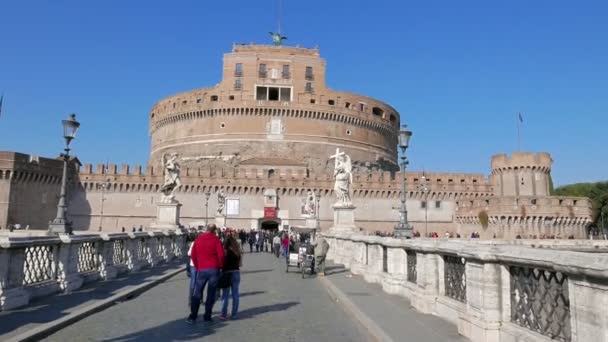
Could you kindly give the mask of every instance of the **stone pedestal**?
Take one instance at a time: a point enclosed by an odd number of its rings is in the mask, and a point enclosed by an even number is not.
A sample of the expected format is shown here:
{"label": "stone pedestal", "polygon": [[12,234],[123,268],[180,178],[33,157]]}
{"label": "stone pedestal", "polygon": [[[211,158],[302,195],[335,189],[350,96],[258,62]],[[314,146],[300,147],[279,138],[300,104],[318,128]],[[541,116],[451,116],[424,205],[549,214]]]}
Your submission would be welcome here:
{"label": "stone pedestal", "polygon": [[215,223],[218,228],[225,227],[226,223],[226,217],[222,215],[217,215],[215,218]]}
{"label": "stone pedestal", "polygon": [[317,228],[317,219],[313,217],[314,218],[306,218],[306,225],[305,223],[306,228]]}
{"label": "stone pedestal", "polygon": [[157,203],[157,216],[156,220],[149,226],[153,229],[178,229],[180,226],[179,221],[181,204],[177,202],[173,203]]}
{"label": "stone pedestal", "polygon": [[334,213],[334,221],[333,225],[330,229],[330,231],[337,232],[354,232],[359,231],[355,224],[354,211],[356,207],[354,205],[344,206],[339,206],[333,205]]}

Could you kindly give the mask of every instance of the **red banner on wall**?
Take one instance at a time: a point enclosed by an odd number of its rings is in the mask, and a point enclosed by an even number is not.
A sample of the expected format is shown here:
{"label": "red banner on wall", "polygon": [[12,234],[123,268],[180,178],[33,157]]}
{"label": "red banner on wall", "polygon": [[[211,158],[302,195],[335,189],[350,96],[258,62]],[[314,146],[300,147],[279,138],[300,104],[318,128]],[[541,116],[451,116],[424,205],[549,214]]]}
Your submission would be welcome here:
{"label": "red banner on wall", "polygon": [[264,218],[277,218],[277,215],[276,208],[272,207],[265,207],[264,210]]}

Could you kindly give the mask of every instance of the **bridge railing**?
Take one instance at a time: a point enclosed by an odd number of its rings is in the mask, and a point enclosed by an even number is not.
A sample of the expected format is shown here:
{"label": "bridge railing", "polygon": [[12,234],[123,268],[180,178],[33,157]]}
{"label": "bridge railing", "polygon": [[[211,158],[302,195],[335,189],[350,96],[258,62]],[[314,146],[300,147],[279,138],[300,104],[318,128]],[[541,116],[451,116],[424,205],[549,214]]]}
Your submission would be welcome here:
{"label": "bridge railing", "polygon": [[148,267],[153,267],[176,258],[187,256],[188,244],[194,237],[193,233],[178,231],[168,231],[166,232],[143,232],[104,234],[18,237],[0,236],[0,310],[7,310],[29,304],[31,299],[60,292],[69,292],[80,288],[83,284],[95,281],[112,279],[123,273],[133,272]]}
{"label": "bridge railing", "polygon": [[362,275],[367,281],[381,284],[386,292],[403,296],[409,299],[413,307],[422,312],[440,316],[457,325],[459,333],[473,341],[608,341],[608,317],[605,313],[608,302],[608,253],[587,253],[546,248],[540,249],[519,245],[480,243],[476,241],[460,240],[426,239],[405,240],[353,234],[325,233],[330,245],[328,258],[349,268],[352,273]]}

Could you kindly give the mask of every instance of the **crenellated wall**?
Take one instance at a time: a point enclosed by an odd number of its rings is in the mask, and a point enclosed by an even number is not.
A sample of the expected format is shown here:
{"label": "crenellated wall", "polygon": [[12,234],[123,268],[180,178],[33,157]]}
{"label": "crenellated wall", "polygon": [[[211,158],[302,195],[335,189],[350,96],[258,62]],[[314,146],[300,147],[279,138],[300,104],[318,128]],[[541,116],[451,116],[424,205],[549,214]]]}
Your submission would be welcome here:
{"label": "crenellated wall", "polygon": [[495,190],[497,196],[550,196],[550,174],[553,161],[549,153],[542,152],[537,154],[524,152],[514,152],[510,157],[505,154],[496,155],[492,157],[491,164],[492,183],[496,185]]}

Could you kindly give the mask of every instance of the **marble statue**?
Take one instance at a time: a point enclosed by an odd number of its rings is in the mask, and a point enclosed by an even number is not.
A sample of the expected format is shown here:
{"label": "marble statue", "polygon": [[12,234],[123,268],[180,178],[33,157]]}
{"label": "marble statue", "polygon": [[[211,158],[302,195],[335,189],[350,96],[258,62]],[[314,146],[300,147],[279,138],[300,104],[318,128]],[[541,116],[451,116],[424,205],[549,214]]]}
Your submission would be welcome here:
{"label": "marble statue", "polygon": [[352,165],[350,157],[344,152],[340,152],[338,147],[335,155],[330,156],[330,159],[335,158],[334,174],[335,182],[334,189],[337,199],[335,206],[348,207],[352,205],[350,194],[350,189],[352,182]]}
{"label": "marble statue", "polygon": [[218,193],[218,201],[217,214],[218,216],[222,216],[224,215],[223,213],[225,206],[225,195],[223,189],[220,189]]}
{"label": "marble statue", "polygon": [[313,192],[314,191],[308,191],[305,199],[304,206],[304,212],[305,216],[310,218],[314,218],[316,217],[316,213],[315,196]]}
{"label": "marble statue", "polygon": [[167,159],[167,154],[163,154],[162,158],[162,162],[165,170],[164,179],[164,183],[160,190],[162,192],[161,203],[176,203],[174,192],[181,186],[180,171],[180,166],[177,161],[178,153],[173,153]]}

